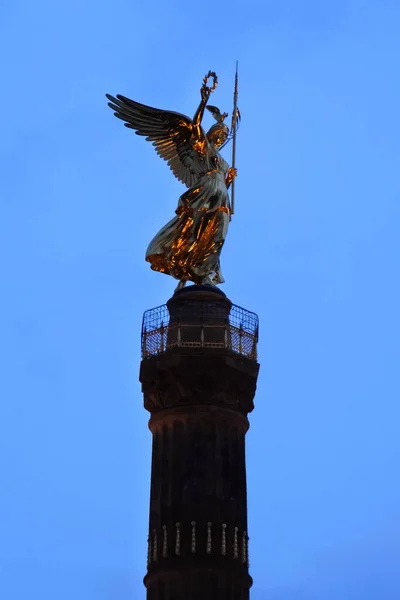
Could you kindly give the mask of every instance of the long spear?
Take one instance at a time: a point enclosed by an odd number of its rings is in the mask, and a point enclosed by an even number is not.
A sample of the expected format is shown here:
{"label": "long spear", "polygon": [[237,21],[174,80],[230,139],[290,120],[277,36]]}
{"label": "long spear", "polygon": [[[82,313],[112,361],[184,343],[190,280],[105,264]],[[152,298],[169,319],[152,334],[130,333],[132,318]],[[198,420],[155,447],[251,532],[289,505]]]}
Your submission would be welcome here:
{"label": "long spear", "polygon": [[[235,82],[233,102],[233,111],[232,118],[231,129],[233,133],[232,156],[232,168],[235,168],[236,160],[236,139],[237,121],[238,111],[237,107],[238,91],[238,61],[236,61],[236,67]],[[234,214],[235,185],[235,176],[232,181],[231,188],[231,214]]]}

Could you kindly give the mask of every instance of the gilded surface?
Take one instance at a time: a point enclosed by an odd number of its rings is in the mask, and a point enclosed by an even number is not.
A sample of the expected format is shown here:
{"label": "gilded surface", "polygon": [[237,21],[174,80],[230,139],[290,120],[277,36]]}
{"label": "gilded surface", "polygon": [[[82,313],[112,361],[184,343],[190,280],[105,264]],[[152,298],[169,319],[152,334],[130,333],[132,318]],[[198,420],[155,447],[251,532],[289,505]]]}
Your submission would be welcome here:
{"label": "gilded surface", "polygon": [[[218,150],[228,141],[229,129],[224,123],[227,113],[221,114],[217,107],[207,105],[210,96],[217,86],[216,73],[210,72],[204,79],[200,92],[201,100],[193,118],[174,112],[156,109],[136,102],[120,95],[114,97],[107,94],[109,105],[117,117],[124,121],[126,126],[152,143],[160,157],[166,161],[176,177],[189,189],[179,197],[175,216],[157,233],[147,248],[146,259],[154,270],[170,275],[179,280],[178,288],[183,287],[188,280],[198,284],[218,284],[224,281],[220,266],[220,255],[227,233],[231,212],[228,190],[236,174],[236,170],[228,165]],[[217,121],[206,134],[201,125],[206,106]],[[211,77],[213,81],[212,86],[207,85]]]}

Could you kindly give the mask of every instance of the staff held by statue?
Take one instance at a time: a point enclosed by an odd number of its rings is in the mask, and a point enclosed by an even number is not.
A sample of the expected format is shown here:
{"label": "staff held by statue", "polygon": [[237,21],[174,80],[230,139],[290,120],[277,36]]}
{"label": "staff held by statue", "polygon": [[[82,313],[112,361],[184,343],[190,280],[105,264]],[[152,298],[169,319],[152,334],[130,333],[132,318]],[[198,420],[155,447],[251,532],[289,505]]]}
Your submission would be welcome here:
{"label": "staff held by statue", "polygon": [[[235,84],[234,88],[233,105],[233,110],[231,127],[232,137],[232,163],[231,165],[234,170],[236,167],[236,135],[237,131],[238,119],[240,120],[240,114],[238,110],[237,104],[238,96],[238,60],[236,63]],[[235,188],[235,178],[234,178],[231,185],[231,214],[234,214]]]}

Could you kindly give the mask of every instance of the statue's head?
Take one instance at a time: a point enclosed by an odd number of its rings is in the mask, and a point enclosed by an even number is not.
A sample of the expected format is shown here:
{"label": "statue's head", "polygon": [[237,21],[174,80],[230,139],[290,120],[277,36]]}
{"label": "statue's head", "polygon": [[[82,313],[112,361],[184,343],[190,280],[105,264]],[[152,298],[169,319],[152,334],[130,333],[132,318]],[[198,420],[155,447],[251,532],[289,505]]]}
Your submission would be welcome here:
{"label": "statue's head", "polygon": [[229,135],[229,127],[222,122],[217,122],[211,127],[207,133],[207,138],[209,142],[213,144],[218,148],[222,146],[226,141]]}
{"label": "statue's head", "polygon": [[218,148],[222,146],[226,141],[229,135],[229,128],[225,125],[223,121],[228,115],[228,113],[221,113],[218,107],[208,105],[207,108],[211,113],[217,122],[217,123],[212,126],[207,133],[207,138],[209,142],[214,144]]}

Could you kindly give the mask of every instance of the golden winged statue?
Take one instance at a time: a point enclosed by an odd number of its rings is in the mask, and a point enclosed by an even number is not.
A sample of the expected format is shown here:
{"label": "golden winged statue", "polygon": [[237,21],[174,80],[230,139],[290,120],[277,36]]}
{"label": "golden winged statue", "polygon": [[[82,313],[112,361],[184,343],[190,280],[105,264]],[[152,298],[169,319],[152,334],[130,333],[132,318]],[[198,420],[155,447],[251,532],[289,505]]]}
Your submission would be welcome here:
{"label": "golden winged statue", "polygon": [[[160,157],[166,161],[174,174],[189,189],[179,197],[176,216],[158,232],[147,248],[146,259],[154,270],[168,274],[179,280],[178,289],[185,286],[187,281],[192,281],[196,284],[215,285],[224,281],[220,266],[220,253],[226,237],[231,213],[228,189],[236,175],[236,169],[230,168],[218,151],[227,141],[230,134],[228,126],[224,123],[227,113],[221,114],[217,107],[207,105],[210,96],[217,86],[217,75],[210,71],[203,81],[200,103],[192,119],[176,112],[156,109],[139,103],[120,95],[113,97],[107,93],[108,104],[118,118],[124,121],[126,126],[152,143]],[[206,105],[217,122],[205,133],[201,125]],[[210,76],[213,80],[213,86],[207,86]]]}

